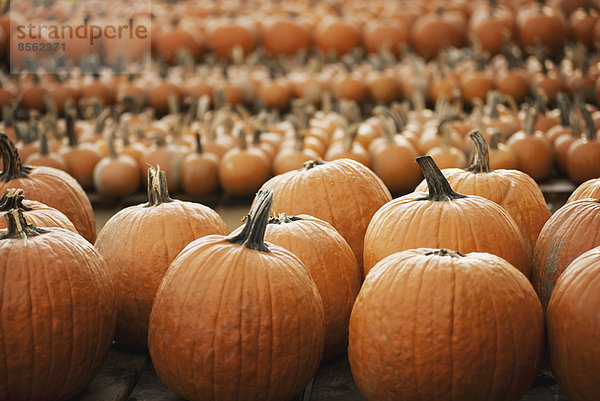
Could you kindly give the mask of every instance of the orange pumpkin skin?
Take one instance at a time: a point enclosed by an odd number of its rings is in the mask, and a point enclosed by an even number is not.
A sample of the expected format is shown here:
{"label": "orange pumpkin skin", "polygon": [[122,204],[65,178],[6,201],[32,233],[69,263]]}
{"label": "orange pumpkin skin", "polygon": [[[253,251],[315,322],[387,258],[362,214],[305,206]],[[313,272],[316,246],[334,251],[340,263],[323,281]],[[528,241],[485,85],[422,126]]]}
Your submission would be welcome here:
{"label": "orange pumpkin skin", "polygon": [[[447,188],[437,192],[440,183],[436,183],[433,192],[430,184],[430,195],[423,192],[415,192],[393,200],[381,207],[374,215],[367,229],[364,239],[364,270],[366,276],[375,264],[390,254],[408,249],[423,247],[439,247],[455,249],[462,253],[477,252],[488,252],[503,258],[529,277],[531,265],[526,246],[520,230],[508,213],[496,203],[479,196],[467,196],[445,191]],[[431,177],[432,173],[425,171],[425,178]],[[423,157],[416,160],[422,160],[430,157]]]}
{"label": "orange pumpkin skin", "polygon": [[349,358],[353,376],[361,392],[370,400],[453,401],[518,400],[523,396],[533,381],[542,355],[544,336],[543,313],[536,295],[527,279],[506,261],[494,255],[483,253],[472,253],[462,256],[443,255],[444,250],[428,249],[413,249],[394,254],[380,261],[366,278],[351,314],[349,340]]}
{"label": "orange pumpkin skin", "polygon": [[57,209],[66,215],[84,238],[91,242],[96,239],[95,217],[90,201],[83,189],[75,179],[63,171],[47,167],[34,167],[22,166],[16,150],[5,134],[0,133],[0,153],[5,151],[13,153],[9,156],[3,156],[4,166],[11,166],[0,173],[0,193],[4,193],[8,188],[22,188],[29,199],[35,200]]}
{"label": "orange pumpkin skin", "polygon": [[37,227],[56,227],[63,228],[74,233],[79,234],[72,222],[61,212],[42,203],[30,200],[23,200],[22,189],[9,189],[0,200],[0,229],[7,228],[4,216],[10,209],[21,208],[25,217],[29,223]]}
{"label": "orange pumpkin skin", "polygon": [[[98,372],[111,346],[115,324],[114,292],[106,270],[106,264],[92,245],[79,235],[61,228],[48,228],[47,232],[34,237],[13,239],[0,239],[0,284],[3,289],[0,302],[0,340],[5,345],[0,350],[0,400],[68,400],[84,389]],[[0,237],[8,231],[0,229]]]}
{"label": "orange pumpkin skin", "polygon": [[193,240],[208,234],[227,234],[228,230],[225,224],[216,212],[200,204],[169,199],[164,182],[156,192],[152,194],[149,203],[133,206],[123,209],[111,217],[99,233],[95,246],[106,261],[108,271],[115,285],[117,313],[117,322],[115,338],[118,343],[135,348],[142,349],[147,348],[148,322],[155,294],[168,267],[182,249]]}
{"label": "orange pumpkin skin", "polygon": [[[289,251],[276,245],[264,243],[256,231],[255,216],[251,211],[247,224],[250,228],[250,238],[244,237],[246,226],[240,235],[245,242],[238,243],[239,237],[206,236],[190,243],[171,264],[157,293],[150,320],[149,341],[150,354],[159,377],[170,389],[186,399],[194,401],[215,400],[288,400],[296,396],[314,375],[321,359],[325,334],[323,307],[317,288],[301,261]],[[263,231],[270,208],[269,204],[265,214],[261,214]],[[257,210],[265,205],[259,198]],[[254,248],[260,242],[261,249]]]}
{"label": "orange pumpkin skin", "polygon": [[[503,207],[512,218],[521,231],[530,257],[533,258],[533,249],[542,228],[551,215],[542,192],[536,182],[526,174],[517,170],[490,170],[487,149],[479,149],[480,146],[488,146],[477,142],[481,139],[475,139],[477,146],[473,154],[477,156],[466,169],[446,169],[442,170],[448,182],[455,191],[462,194],[481,196],[494,202]],[[424,181],[415,190],[415,192],[425,192],[428,184]]]}
{"label": "orange pumpkin skin", "polygon": [[303,169],[289,172],[272,178],[263,185],[262,189],[273,189],[275,193],[273,209],[275,213],[285,213],[289,215],[307,214],[326,221],[334,226],[339,233],[345,238],[355,254],[358,263],[362,269],[363,240],[366,229],[373,214],[384,204],[392,199],[391,194],[382,181],[370,170],[360,163],[349,159],[341,159],[330,162],[315,161],[307,163]]}
{"label": "orange pumpkin skin", "polygon": [[532,281],[545,309],[547,307],[553,288],[557,280],[571,262],[581,254],[595,247],[600,246],[600,238],[596,235],[600,226],[600,201],[592,199],[585,199],[566,204],[555,212],[546,223],[540,233],[535,249],[535,258]]}
{"label": "orange pumpkin skin", "polygon": [[325,315],[325,345],[323,357],[327,359],[336,356],[347,348],[348,324],[351,310],[362,283],[362,273],[357,263],[351,248],[340,234],[329,223],[308,215],[288,216],[283,215],[269,220],[265,235],[265,240],[289,250],[301,260],[309,272],[319,290],[323,303]]}
{"label": "orange pumpkin skin", "polygon": [[600,199],[600,178],[594,178],[596,179],[591,179],[583,183],[576,188],[570,196],[566,202],[569,203],[579,200],[587,199],[591,198],[596,199]]}
{"label": "orange pumpkin skin", "polygon": [[558,280],[550,299],[547,315],[549,351],[552,365],[552,371],[563,392],[573,401],[591,401],[600,399],[600,387],[597,377],[597,368],[600,364],[600,350],[597,345],[600,341],[600,321],[598,308],[600,289],[600,248],[594,248],[575,259]]}

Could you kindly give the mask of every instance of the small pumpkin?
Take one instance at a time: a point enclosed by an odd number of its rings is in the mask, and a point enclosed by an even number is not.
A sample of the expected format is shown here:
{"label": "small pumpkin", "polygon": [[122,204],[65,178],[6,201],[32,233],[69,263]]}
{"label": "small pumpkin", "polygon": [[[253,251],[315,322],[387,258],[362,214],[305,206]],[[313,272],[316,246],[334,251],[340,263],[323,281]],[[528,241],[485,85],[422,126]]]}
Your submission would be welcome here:
{"label": "small pumpkin", "polygon": [[552,367],[552,371],[563,392],[573,401],[592,401],[600,398],[600,386],[595,373],[597,368],[600,364],[600,350],[594,345],[600,343],[600,318],[598,309],[600,289],[600,248],[593,248],[571,262],[561,277],[557,281],[551,296],[547,312],[548,346]]}
{"label": "small pumpkin", "polygon": [[462,253],[475,252],[488,252],[504,258],[528,277],[531,265],[526,246],[520,230],[508,213],[497,204],[480,196],[463,195],[455,192],[430,156],[416,158],[427,182],[429,193],[415,192],[386,203],[373,216],[364,237],[364,270],[366,276],[375,264],[390,254],[408,249],[423,247],[441,247],[455,249]]}
{"label": "small pumpkin", "polygon": [[197,131],[195,135],[196,145],[196,151],[185,156],[182,162],[181,169],[181,185],[185,193],[197,197],[203,197],[215,193],[218,186],[217,172],[218,168],[218,159],[216,155],[203,152],[202,142],[200,134]]}
{"label": "small pumpkin", "polygon": [[0,340],[4,345],[0,350],[0,398],[4,400],[62,400],[71,399],[88,385],[100,369],[107,354],[111,347],[115,323],[114,293],[111,281],[106,271],[106,264],[95,248],[80,235],[61,228],[38,228],[28,223],[20,209],[12,209],[4,215],[8,229],[0,231],[0,285],[3,290],[0,296]]}
{"label": "small pumpkin", "polygon": [[115,148],[115,137],[113,132],[107,140],[108,150],[109,156],[101,159],[96,165],[93,172],[93,180],[94,186],[99,193],[105,196],[118,197],[124,197],[136,193],[139,187],[140,181],[138,162],[132,157],[125,154],[118,154]]}
{"label": "small pumpkin", "polygon": [[566,204],[556,211],[545,224],[540,233],[535,248],[535,259],[532,277],[532,282],[540,298],[545,310],[547,306],[556,281],[574,259],[583,253],[595,247],[600,246],[600,238],[596,235],[600,227],[600,200],[592,199],[577,200]]}
{"label": "small pumpkin", "polygon": [[170,199],[165,172],[150,168],[148,174],[148,203],[133,206],[123,209],[111,217],[100,231],[95,246],[106,261],[108,274],[112,277],[115,287],[117,314],[117,324],[115,338],[118,343],[131,347],[142,349],[147,348],[148,322],[154,296],[167,268],[181,250],[189,243],[195,239],[208,234],[226,234],[228,230],[225,224],[216,212],[201,204]]}
{"label": "small pumpkin", "polygon": [[273,199],[273,191],[259,191],[244,227],[239,234],[226,237],[221,235],[209,235],[192,242],[175,259],[168,270],[156,295],[149,326],[149,348],[153,363],[159,377],[174,392],[191,401],[244,399],[265,400],[288,400],[298,395],[315,374],[322,356],[325,331],[323,305],[316,286],[302,262],[291,252],[279,246],[265,243],[263,239]]}
{"label": "small pumpkin", "polygon": [[530,387],[535,377],[542,355],[544,339],[544,321],[540,303],[527,278],[506,261],[494,255],[474,252],[466,255],[447,250],[421,248],[395,253],[380,261],[366,278],[353,308],[350,320],[348,355],[353,376],[361,392],[370,400],[393,400],[499,401],[520,399]]}

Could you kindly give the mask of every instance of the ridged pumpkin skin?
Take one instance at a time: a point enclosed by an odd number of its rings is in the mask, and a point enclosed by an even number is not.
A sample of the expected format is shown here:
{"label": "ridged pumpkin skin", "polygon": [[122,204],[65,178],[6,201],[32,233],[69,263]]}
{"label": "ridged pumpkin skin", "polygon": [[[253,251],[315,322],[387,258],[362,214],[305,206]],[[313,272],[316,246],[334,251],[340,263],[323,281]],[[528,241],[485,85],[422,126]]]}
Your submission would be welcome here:
{"label": "ridged pumpkin skin", "polygon": [[[183,250],[171,265],[157,293],[150,320],[149,337],[149,348],[158,376],[173,391],[190,401],[211,400],[289,400],[298,395],[317,370],[323,351],[325,328],[322,302],[316,286],[301,261],[290,252],[278,246],[263,243],[260,235],[261,250],[249,248],[245,243],[237,243],[236,238],[211,235],[195,240]],[[246,226],[254,226],[252,212]],[[262,231],[269,215],[266,208]]]}
{"label": "ridged pumpkin skin", "polygon": [[380,261],[366,278],[354,306],[350,321],[349,358],[353,376],[361,392],[370,400],[441,401],[516,401],[522,397],[533,382],[542,354],[544,338],[543,312],[536,294],[525,276],[504,260],[494,255],[483,253],[472,253],[460,256],[443,255],[437,249],[413,249],[394,254]]}
{"label": "ridged pumpkin skin", "polygon": [[536,243],[534,267],[532,277],[532,281],[545,309],[549,301],[551,293],[556,282],[559,277],[573,260],[585,252],[600,245],[600,238],[597,234],[600,227],[600,200],[585,199],[566,204],[555,212],[544,226]]}
{"label": "ridged pumpkin skin", "polygon": [[217,213],[208,207],[197,203],[174,200],[163,201],[157,204],[146,203],[125,208],[110,218],[99,233],[95,246],[107,262],[108,271],[115,285],[117,312],[117,326],[114,339],[119,343],[131,347],[141,349],[147,348],[148,322],[155,294],[166,271],[177,255],[193,240],[209,234],[228,234],[228,228]]}
{"label": "ridged pumpkin skin", "polygon": [[282,216],[270,220],[265,233],[265,240],[289,250],[301,260],[307,269],[318,288],[323,302],[325,317],[325,340],[324,359],[330,358],[344,352],[347,346],[348,324],[351,310],[362,283],[362,273],[357,263],[352,250],[344,239],[329,223],[308,215]]}
{"label": "ridged pumpkin skin", "polygon": [[[0,193],[4,193],[9,188],[21,188],[30,200],[35,200],[57,209],[66,215],[84,238],[93,243],[96,237],[95,216],[90,201],[83,189],[75,179],[63,171],[48,167],[29,167],[21,165],[16,149],[5,134],[0,133],[0,150],[5,168],[0,175]],[[12,154],[4,154],[5,151]]]}
{"label": "ridged pumpkin skin", "polygon": [[579,200],[588,199],[600,199],[600,177],[595,179],[591,179],[583,183],[576,188],[570,196],[566,202],[569,203]]}
{"label": "ridged pumpkin skin", "polygon": [[598,307],[600,300],[600,248],[594,248],[575,259],[568,267],[558,280],[551,297],[547,312],[549,349],[552,365],[552,370],[563,392],[573,401],[592,401],[600,399],[600,383],[597,376],[597,370],[600,365],[600,311]]}
{"label": "ridged pumpkin skin", "polygon": [[324,162],[318,161],[310,162],[303,169],[289,172],[272,178],[264,184],[262,189],[274,189],[274,202],[273,209],[275,213],[285,213],[289,215],[307,214],[326,221],[332,225],[346,240],[352,249],[362,270],[363,252],[363,239],[370,220],[374,213],[383,205],[392,199],[391,194],[382,181],[370,170],[360,163],[349,159],[341,159],[330,162]]}
{"label": "ridged pumpkin skin", "polygon": [[[24,239],[0,239],[0,328],[0,341],[3,345],[0,349],[0,399],[8,401],[21,400],[44,401],[69,399],[84,389],[98,372],[112,344],[115,322],[114,292],[102,258],[91,244],[79,235],[61,228],[48,228],[46,233]],[[8,231],[0,229],[0,237]]]}
{"label": "ridged pumpkin skin", "polygon": [[[533,251],[538,235],[546,221],[550,218],[551,214],[542,192],[536,182],[529,175],[517,170],[498,170],[492,171],[489,166],[489,156],[486,144],[478,141],[485,141],[482,136],[478,138],[476,133],[472,138],[476,146],[473,155],[477,156],[471,162],[467,169],[443,169],[442,172],[453,189],[460,194],[481,196],[496,203],[505,209],[520,229],[527,247],[528,255],[533,259]],[[415,190],[415,192],[423,192],[427,190],[427,185],[424,180]],[[477,149],[484,146],[486,149]]]}
{"label": "ridged pumpkin skin", "polygon": [[[479,196],[466,196],[458,197],[451,195],[455,199],[431,200],[428,194],[423,192],[415,192],[387,203],[373,216],[365,235],[364,263],[365,275],[378,262],[392,253],[414,248],[429,247],[455,249],[460,253],[479,252],[487,252],[502,257],[526,275],[530,274],[531,264],[521,232],[508,213],[494,202]],[[430,173],[425,172],[426,179]]]}
{"label": "ridged pumpkin skin", "polygon": [[70,220],[61,212],[42,203],[35,201],[27,200],[23,200],[22,190],[12,190],[8,190],[0,200],[0,229],[7,228],[4,215],[12,208],[21,208],[25,217],[29,223],[37,227],[60,227],[75,233],[80,234]]}

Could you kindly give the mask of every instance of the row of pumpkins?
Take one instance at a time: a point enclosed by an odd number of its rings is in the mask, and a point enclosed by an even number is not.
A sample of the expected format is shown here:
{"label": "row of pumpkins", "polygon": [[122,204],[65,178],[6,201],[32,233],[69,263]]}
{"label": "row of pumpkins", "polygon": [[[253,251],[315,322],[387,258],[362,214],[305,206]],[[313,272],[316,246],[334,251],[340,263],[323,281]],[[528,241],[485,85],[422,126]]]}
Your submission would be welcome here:
{"label": "row of pumpkins", "polygon": [[272,176],[301,168],[305,162],[321,158],[327,161],[349,158],[361,163],[375,172],[394,195],[412,192],[423,177],[414,160],[419,155],[431,155],[440,168],[465,168],[473,145],[468,131],[479,129],[491,145],[490,168],[519,169],[538,181],[546,179],[556,172],[578,183],[600,176],[600,143],[596,136],[600,121],[600,112],[590,104],[572,104],[567,95],[559,94],[558,108],[545,109],[540,106],[526,105],[519,111],[502,104],[500,94],[492,92],[487,105],[480,104],[466,117],[455,104],[440,100],[435,110],[425,109],[409,110],[407,104],[392,103],[390,107],[376,106],[368,118],[363,118],[355,102],[340,102],[337,112],[327,108],[317,111],[307,103],[297,103],[292,117],[282,119],[265,112],[251,115],[243,107],[233,111],[229,105],[217,110],[205,111],[210,101],[205,95],[198,103],[201,107],[190,106],[186,113],[171,113],[160,119],[128,112],[109,117],[109,111],[100,112],[96,118],[76,120],[74,112],[69,111],[64,119],[34,116],[29,124],[4,122],[5,131],[15,142],[25,164],[58,168],[72,175],[86,191],[94,190],[107,198],[122,198],[137,193],[143,185],[143,178],[149,165],[159,165],[166,172],[170,193],[182,192],[195,199],[205,199],[218,193],[220,189],[236,197],[251,197]]}
{"label": "row of pumpkins", "polygon": [[1,304],[0,333],[0,399],[63,400],[80,392],[98,371],[114,337],[119,344],[142,349],[148,348],[159,377],[172,391],[189,400],[287,400],[297,396],[314,375],[321,361],[348,350],[353,375],[360,390],[368,400],[518,400],[531,385],[544,352],[545,332],[553,370],[562,390],[573,400],[598,400],[600,391],[595,375],[600,364],[598,315],[600,260],[598,229],[600,179],[590,180],[579,187],[564,206],[552,216],[534,179],[517,170],[490,170],[487,145],[481,132],[470,133],[475,148],[469,168],[440,170],[430,156],[416,158],[426,180],[413,193],[394,199],[375,173],[353,160],[311,161],[303,168],[272,177],[258,192],[244,224],[231,234],[216,212],[200,204],[170,199],[165,172],[150,167],[148,174],[148,202],[120,210],[95,236],[93,212],[83,189],[72,177],[57,169],[21,165],[15,146],[5,134],[0,134],[0,150],[6,165],[0,176],[1,208],[7,228],[0,231]]}

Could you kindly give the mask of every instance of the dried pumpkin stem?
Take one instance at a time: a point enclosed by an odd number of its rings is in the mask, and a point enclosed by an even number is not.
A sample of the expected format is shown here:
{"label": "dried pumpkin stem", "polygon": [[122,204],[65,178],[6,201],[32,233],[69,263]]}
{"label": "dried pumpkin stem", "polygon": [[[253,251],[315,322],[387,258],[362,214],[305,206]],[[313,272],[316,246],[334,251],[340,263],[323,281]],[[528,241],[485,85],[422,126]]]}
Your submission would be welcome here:
{"label": "dried pumpkin stem", "polygon": [[79,142],[78,138],[75,131],[75,118],[73,114],[69,112],[70,113],[66,113],[65,118],[66,131],[66,135],[68,139],[68,146],[70,147],[74,147],[78,146]]}
{"label": "dried pumpkin stem", "polygon": [[429,252],[425,253],[425,256],[435,255],[438,256],[463,257],[467,256],[466,255],[459,253],[461,252],[445,249],[441,249],[431,252]]}
{"label": "dried pumpkin stem", "polygon": [[561,92],[557,94],[557,106],[560,112],[560,122],[561,126],[566,127],[570,126],[570,108],[569,101],[566,95]]}
{"label": "dried pumpkin stem", "polygon": [[322,159],[315,159],[317,160],[308,161],[304,163],[304,165],[303,169],[305,170],[309,170],[325,163]]}
{"label": "dried pumpkin stem", "polygon": [[490,139],[489,147],[490,149],[497,150],[498,148],[498,146],[502,139],[502,135],[501,132],[497,131],[493,133]]}
{"label": "dried pumpkin stem", "polygon": [[476,130],[469,133],[469,137],[471,138],[474,145],[474,149],[472,153],[471,159],[469,164],[465,170],[476,173],[488,173],[492,171],[490,167],[489,158],[489,151],[488,146],[481,132]]}
{"label": "dried pumpkin stem", "polygon": [[580,106],[580,111],[582,115],[585,122],[586,132],[586,138],[588,141],[592,141],[596,140],[597,135],[595,127],[595,124],[592,116],[588,109],[584,106]]}
{"label": "dried pumpkin stem", "polygon": [[20,238],[25,239],[36,236],[48,232],[48,231],[34,226],[30,224],[28,224],[21,209],[10,209],[5,215],[7,230],[6,234],[0,236],[0,240],[9,239],[18,239]]}
{"label": "dried pumpkin stem", "polygon": [[47,156],[49,153],[49,149],[47,133],[43,131],[42,131],[40,135],[40,147],[39,154],[43,156]]}
{"label": "dried pumpkin stem", "polygon": [[427,182],[429,193],[427,197],[420,198],[417,200],[444,201],[449,201],[466,197],[465,195],[459,194],[453,191],[450,185],[439,168],[430,156],[421,156],[416,158],[416,160],[420,167]]}
{"label": "dried pumpkin stem", "polygon": [[198,154],[202,154],[203,152],[202,141],[200,133],[197,130],[195,134],[196,149],[196,153]]}
{"label": "dried pumpkin stem", "polygon": [[20,209],[26,211],[30,211],[32,209],[22,204],[23,199],[24,201],[23,189],[11,188],[6,190],[4,194],[0,200],[0,211],[6,212],[12,209]]}
{"label": "dried pumpkin stem", "polygon": [[162,203],[166,203],[173,202],[173,199],[169,197],[166,175],[165,171],[161,171],[158,165],[156,169],[150,167],[148,170],[148,187],[147,191],[148,195],[148,203],[145,207],[157,206]]}
{"label": "dried pumpkin stem", "polygon": [[302,218],[297,216],[289,216],[285,213],[281,213],[276,216],[270,217],[267,223],[268,224],[279,224],[290,223],[296,221],[302,220]]}
{"label": "dried pumpkin stem", "polygon": [[0,131],[0,154],[2,158],[3,165],[3,169],[0,175],[0,181],[7,182],[11,181],[12,179],[25,178],[27,177],[32,168],[31,167],[22,165],[18,152],[15,146],[8,136],[4,133]]}
{"label": "dried pumpkin stem", "polygon": [[109,156],[113,160],[118,158],[118,154],[115,148],[115,140],[116,134],[114,130],[113,130],[109,136],[107,140],[107,145]]}
{"label": "dried pumpkin stem", "polygon": [[254,204],[247,219],[244,227],[238,235],[227,237],[226,241],[237,245],[244,246],[249,249],[264,252],[270,252],[264,241],[264,237],[273,201],[273,190],[269,189],[259,191],[255,199]]}

